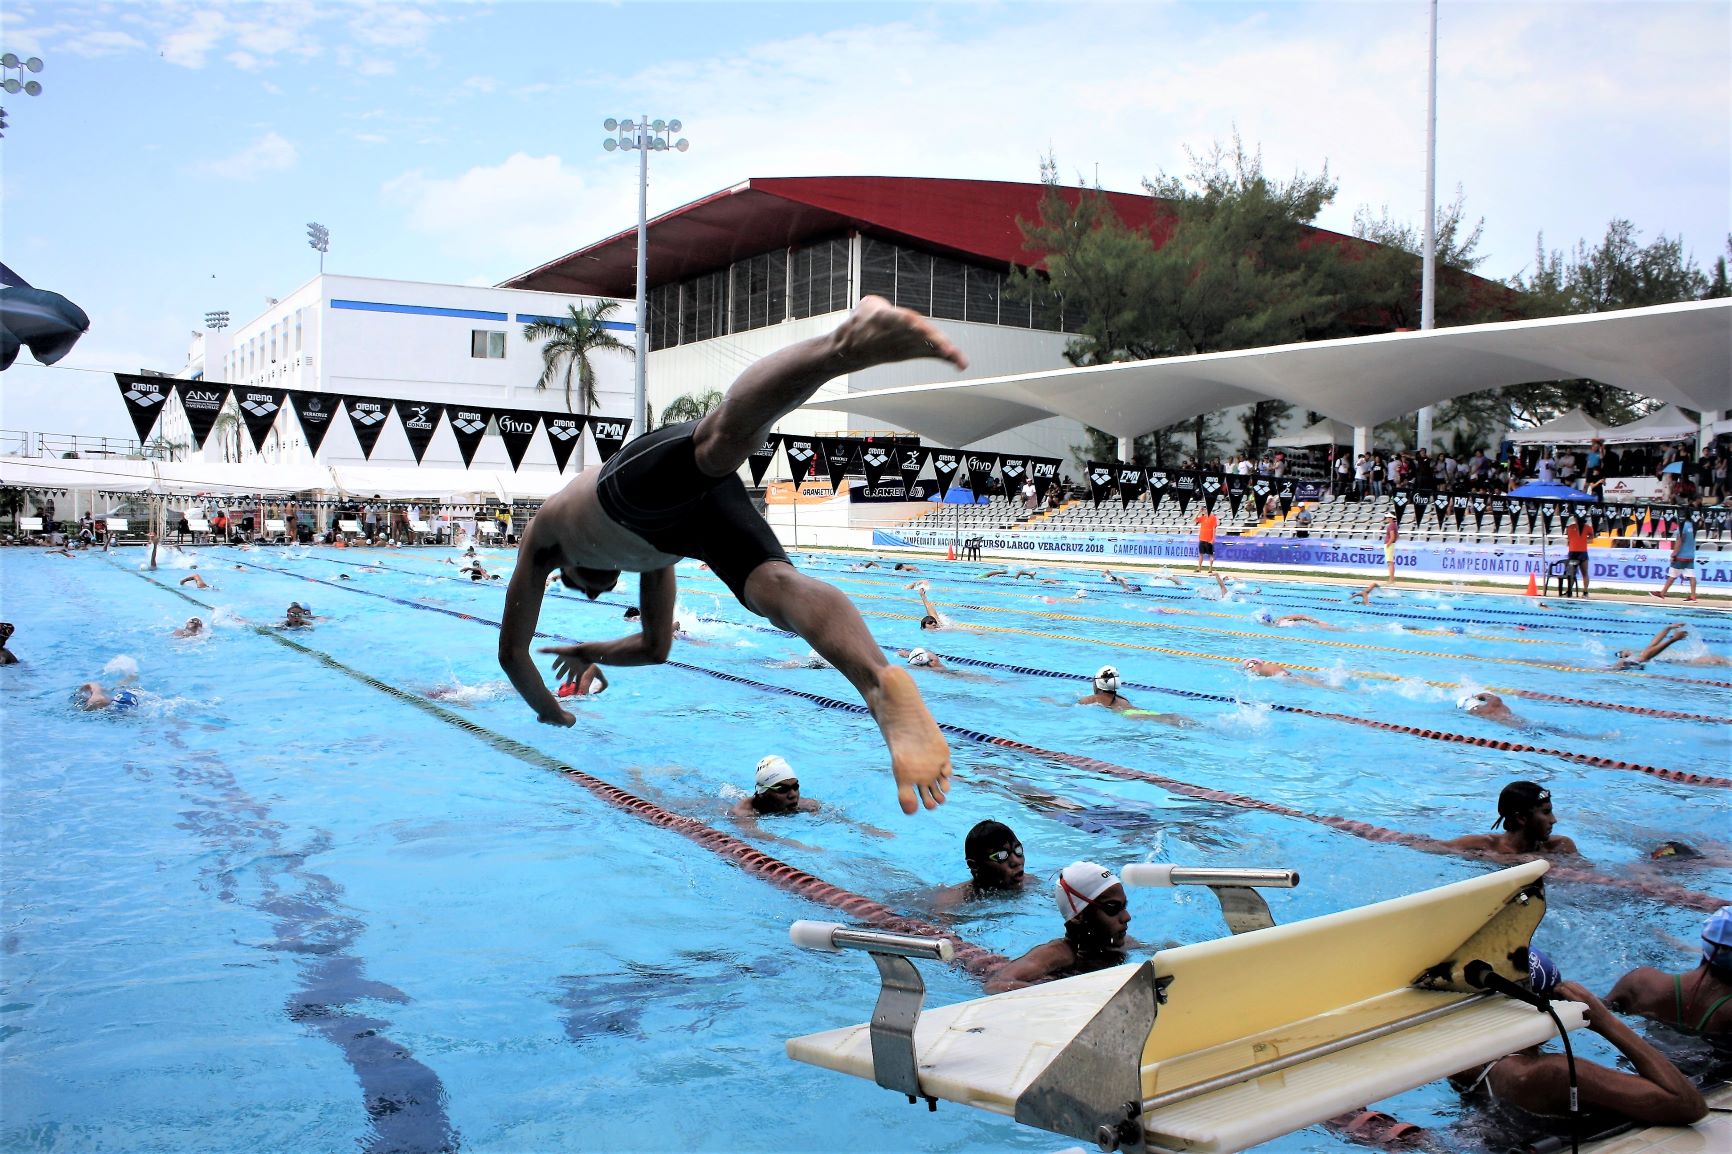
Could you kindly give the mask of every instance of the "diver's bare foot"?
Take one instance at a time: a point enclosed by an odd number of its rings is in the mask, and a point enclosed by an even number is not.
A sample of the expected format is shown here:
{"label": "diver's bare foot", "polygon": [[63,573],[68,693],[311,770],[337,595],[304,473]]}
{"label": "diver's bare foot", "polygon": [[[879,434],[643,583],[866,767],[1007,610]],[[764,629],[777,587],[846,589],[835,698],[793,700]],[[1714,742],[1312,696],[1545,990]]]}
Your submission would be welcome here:
{"label": "diver's bare foot", "polygon": [[895,306],[881,297],[867,296],[834,333],[838,354],[856,369],[877,365],[927,357],[945,359],[960,369],[967,368],[967,358],[933,323],[913,311]]}
{"label": "diver's bare foot", "polygon": [[910,674],[901,666],[888,666],[880,670],[877,688],[867,695],[867,702],[890,751],[900,805],[905,814],[914,814],[922,805],[931,810],[945,801],[951,778],[951,764],[947,744],[922,700]]}

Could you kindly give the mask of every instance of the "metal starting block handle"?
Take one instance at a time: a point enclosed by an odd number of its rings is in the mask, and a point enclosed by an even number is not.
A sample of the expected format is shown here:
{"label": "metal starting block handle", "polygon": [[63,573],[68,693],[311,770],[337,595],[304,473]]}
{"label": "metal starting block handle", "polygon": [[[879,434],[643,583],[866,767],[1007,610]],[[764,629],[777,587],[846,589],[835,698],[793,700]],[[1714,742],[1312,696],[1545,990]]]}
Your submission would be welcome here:
{"label": "metal starting block handle", "polygon": [[801,920],[790,925],[789,939],[800,948],[832,952],[857,949],[870,954],[879,971],[882,986],[869,1029],[875,1081],[882,1087],[906,1094],[911,1102],[926,1096],[929,1108],[936,1110],[936,1100],[921,1092],[914,1049],[914,1031],[924,999],[924,984],[910,958],[950,962],[954,956],[954,944],[946,939],[851,928],[838,923]]}
{"label": "metal starting block handle", "polygon": [[1210,888],[1217,898],[1230,931],[1235,934],[1272,927],[1275,923],[1267,904],[1254,887],[1294,889],[1299,883],[1299,871],[1286,869],[1187,867],[1155,863],[1131,863],[1123,867],[1120,876],[1124,885],[1165,888],[1181,885],[1202,885]]}

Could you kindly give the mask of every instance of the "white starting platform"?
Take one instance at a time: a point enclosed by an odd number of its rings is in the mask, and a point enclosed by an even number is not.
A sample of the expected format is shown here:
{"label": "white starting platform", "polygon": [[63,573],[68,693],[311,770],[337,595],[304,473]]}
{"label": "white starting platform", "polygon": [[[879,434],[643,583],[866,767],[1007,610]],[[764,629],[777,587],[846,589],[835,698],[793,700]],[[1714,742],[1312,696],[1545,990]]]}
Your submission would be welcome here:
{"label": "white starting platform", "polygon": [[[1331,915],[1161,951],[1148,960],[919,1013],[922,984],[907,957],[943,957],[939,942],[890,936],[886,949],[863,943],[870,933],[837,929],[835,945],[870,951],[886,982],[873,1022],[791,1039],[785,1049],[796,1060],[867,1079],[912,1096],[949,1101],[1014,1117],[1019,1122],[1111,1149],[1229,1154],[1545,1040],[1557,1033],[1550,1017],[1527,1005],[1476,988],[1467,981],[1474,961],[1515,983],[1527,980],[1527,945],[1544,912],[1544,862],[1533,862],[1463,882]],[[1554,1003],[1567,1029],[1580,1028],[1585,1006]]]}

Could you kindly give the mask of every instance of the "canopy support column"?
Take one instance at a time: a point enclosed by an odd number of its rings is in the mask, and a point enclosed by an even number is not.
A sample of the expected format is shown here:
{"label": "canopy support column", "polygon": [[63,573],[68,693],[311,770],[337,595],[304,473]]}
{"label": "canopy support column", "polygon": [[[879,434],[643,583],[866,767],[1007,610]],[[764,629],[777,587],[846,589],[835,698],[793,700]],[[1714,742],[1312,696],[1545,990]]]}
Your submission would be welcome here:
{"label": "canopy support column", "polygon": [[1356,458],[1370,451],[1373,429],[1369,426],[1355,426],[1353,432],[1353,453]]}

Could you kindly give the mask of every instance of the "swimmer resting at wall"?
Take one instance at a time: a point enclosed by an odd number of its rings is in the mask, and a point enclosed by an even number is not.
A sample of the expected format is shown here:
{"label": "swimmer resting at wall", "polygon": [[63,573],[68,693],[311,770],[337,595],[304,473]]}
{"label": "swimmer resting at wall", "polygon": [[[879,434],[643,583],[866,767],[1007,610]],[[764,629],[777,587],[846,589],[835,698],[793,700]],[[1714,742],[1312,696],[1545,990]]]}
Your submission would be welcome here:
{"label": "swimmer resting at wall", "polygon": [[708,562],[746,608],[799,635],[851,680],[877,724],[888,751],[901,807],[906,814],[943,804],[953,773],[947,745],[906,668],[890,665],[850,600],[837,589],[796,571],[762,517],[752,507],[736,474],[778,420],[810,398],[828,380],[878,365],[931,357],[965,368],[968,360],[938,328],[914,313],[869,296],[834,331],[783,348],[747,366],[718,407],[698,421],[669,426],[638,437],[599,468],[591,468],[547,501],[525,531],[506,597],[497,656],[512,684],[542,722],[565,727],[576,723],[543,680],[530,654],[549,572],[559,571],[567,584],[593,599],[617,586],[622,571],[639,572],[640,632],[617,639],[543,648],[564,680],[574,680],[591,664],[636,666],[666,662],[672,641],[675,565],[684,556]]}
{"label": "swimmer resting at wall", "polygon": [[1504,826],[1502,833],[1470,835],[1437,843],[1437,848],[1445,851],[1503,858],[1528,858],[1536,856],[1563,855],[1580,856],[1575,843],[1569,837],[1553,833],[1557,823],[1549,791],[1537,783],[1529,781],[1515,781],[1505,786],[1497,800],[1498,817],[1492,827]]}

